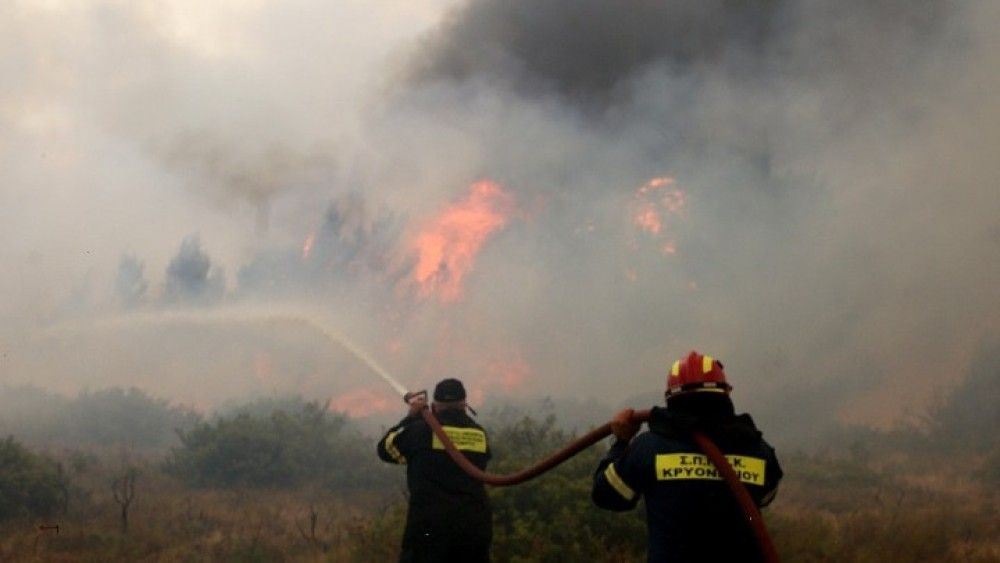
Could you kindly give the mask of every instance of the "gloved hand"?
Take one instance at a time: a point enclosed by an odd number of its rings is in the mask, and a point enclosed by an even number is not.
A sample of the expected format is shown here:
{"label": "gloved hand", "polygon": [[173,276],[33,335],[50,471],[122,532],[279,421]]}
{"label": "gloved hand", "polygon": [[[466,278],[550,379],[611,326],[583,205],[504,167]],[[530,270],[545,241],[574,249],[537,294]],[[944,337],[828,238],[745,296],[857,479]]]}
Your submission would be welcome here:
{"label": "gloved hand", "polygon": [[641,424],[633,421],[634,409],[628,408],[618,413],[610,422],[612,432],[619,440],[630,441],[639,430]]}
{"label": "gloved hand", "polygon": [[418,395],[409,401],[409,408],[407,416],[412,417],[419,417],[422,410],[424,410],[427,406],[427,399],[426,395]]}

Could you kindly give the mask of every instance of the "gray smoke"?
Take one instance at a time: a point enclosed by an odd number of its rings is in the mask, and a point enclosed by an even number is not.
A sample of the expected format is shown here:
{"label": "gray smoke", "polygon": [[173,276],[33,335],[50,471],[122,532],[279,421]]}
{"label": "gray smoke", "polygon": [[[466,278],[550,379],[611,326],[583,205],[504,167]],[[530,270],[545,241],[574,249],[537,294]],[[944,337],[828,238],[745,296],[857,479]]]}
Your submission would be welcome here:
{"label": "gray smoke", "polygon": [[764,0],[748,2],[686,0],[661,3],[636,2],[610,3],[595,0],[573,1],[565,0],[529,1],[506,1],[465,2],[430,40],[425,54],[414,61],[413,76],[418,80],[466,80],[480,76],[512,84],[518,91],[533,95],[555,94],[574,102],[609,104],[622,95],[625,83],[652,66],[664,66],[683,73],[700,65],[715,67],[737,65],[747,74],[760,70],[761,53],[768,48],[787,2]]}
{"label": "gray smoke", "polygon": [[186,132],[170,140],[170,146],[155,150],[166,168],[185,178],[191,188],[216,201],[224,203],[243,200],[257,207],[257,230],[265,234],[269,227],[270,201],[280,192],[314,190],[319,186],[324,186],[334,170],[333,158],[326,149],[314,146],[303,152],[283,145],[258,146],[259,140],[225,140],[213,137],[212,132]]}
{"label": "gray smoke", "polygon": [[[561,350],[550,371],[569,364],[590,389],[633,370],[662,374],[667,358],[691,347],[707,348],[727,358],[740,394],[753,406],[765,403],[797,434],[814,419],[879,414],[919,400],[942,370],[956,379],[978,338],[996,339],[998,294],[955,272],[973,270],[976,281],[997,277],[997,268],[970,257],[997,256],[997,200],[990,202],[1000,172],[977,147],[996,144],[996,134],[978,118],[996,124],[999,106],[976,92],[997,65],[996,46],[976,19],[996,20],[996,10],[977,2],[689,2],[612,4],[553,0],[538,2],[468,2],[453,12],[413,63],[411,79],[423,111],[433,111],[440,91],[463,91],[463,118],[476,126],[484,119],[472,116],[497,107],[496,133],[482,132],[490,164],[527,192],[551,191],[552,217],[569,216],[570,223],[595,219],[598,228],[575,241],[564,224],[547,254],[536,257],[548,276],[538,301],[507,303],[502,326],[517,325],[539,349]],[[646,255],[621,257],[626,243],[606,220],[623,186],[662,173],[676,175],[692,200],[689,215],[677,225],[680,251],[668,262]],[[511,148],[513,128],[533,154]],[[626,268],[638,275],[629,285],[619,275]],[[600,343],[603,355],[580,343]],[[471,95],[499,97],[485,103]]]}
{"label": "gray smoke", "polygon": [[[739,405],[789,435],[806,435],[838,418],[885,424],[922,405],[938,383],[962,378],[977,347],[1000,340],[1000,200],[996,196],[1000,118],[995,1],[818,0],[630,2],[493,0],[356,5],[297,0],[294,7],[152,7],[0,8],[0,36],[5,38],[0,106],[0,223],[6,229],[2,251],[23,273],[0,281],[8,342],[30,349],[3,367],[4,382],[17,383],[43,372],[67,387],[79,384],[80,351],[127,338],[110,330],[96,342],[29,343],[16,335],[64,320],[67,300],[99,317],[114,312],[96,287],[143,299],[143,272],[166,272],[148,283],[163,293],[145,301],[203,306],[227,302],[267,311],[289,300],[322,316],[415,389],[455,375],[489,396],[564,394],[614,403],[659,394],[668,364],[692,348],[714,354],[727,364]],[[123,380],[142,361],[144,381],[172,393],[195,395],[189,381],[212,379],[210,401],[290,386],[325,393],[357,390],[358,383],[327,368],[351,364],[306,329],[219,326],[196,331],[176,326],[128,333],[129,352],[93,358],[88,382]],[[485,243],[452,302],[424,296],[413,286],[414,238],[442,209],[465,198],[472,181],[494,179],[513,197],[515,212]],[[659,213],[657,230],[641,229],[634,216],[651,209]],[[651,178],[673,177],[660,191],[638,192]],[[112,279],[123,248],[137,258]],[[176,245],[195,229],[212,257],[193,238]],[[386,392],[374,381],[366,399]],[[221,271],[238,272],[227,288]]]}
{"label": "gray smoke", "polygon": [[401,242],[402,218],[388,211],[372,209],[370,203],[358,192],[349,192],[334,198],[320,218],[319,225],[306,234],[298,246],[284,246],[257,253],[250,262],[240,268],[238,278],[239,293],[242,297],[292,299],[303,293],[321,294],[344,289],[360,283],[379,286],[383,292],[390,293],[392,288],[406,272],[398,254]]}
{"label": "gray smoke", "polygon": [[141,303],[145,296],[148,285],[144,273],[144,263],[134,256],[124,253],[119,260],[118,273],[115,282],[115,290],[123,305],[127,307],[133,307]]}

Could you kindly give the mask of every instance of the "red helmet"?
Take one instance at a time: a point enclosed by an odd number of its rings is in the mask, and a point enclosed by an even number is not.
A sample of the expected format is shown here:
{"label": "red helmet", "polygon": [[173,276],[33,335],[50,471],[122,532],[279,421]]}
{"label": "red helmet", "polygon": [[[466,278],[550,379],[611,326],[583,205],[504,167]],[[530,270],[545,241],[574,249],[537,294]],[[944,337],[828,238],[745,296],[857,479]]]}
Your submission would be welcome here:
{"label": "red helmet", "polygon": [[693,351],[685,358],[674,362],[668,375],[666,395],[667,398],[683,393],[692,392],[716,392],[725,393],[731,391],[731,386],[727,383],[722,363],[707,355]]}

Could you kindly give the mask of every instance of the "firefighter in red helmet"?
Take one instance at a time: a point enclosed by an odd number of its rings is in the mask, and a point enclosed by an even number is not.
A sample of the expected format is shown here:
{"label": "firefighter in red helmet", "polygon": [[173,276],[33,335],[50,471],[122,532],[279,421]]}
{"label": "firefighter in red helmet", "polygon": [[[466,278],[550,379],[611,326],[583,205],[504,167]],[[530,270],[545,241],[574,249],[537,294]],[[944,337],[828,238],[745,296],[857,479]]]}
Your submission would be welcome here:
{"label": "firefighter in red helmet", "polygon": [[631,408],[618,413],[612,422],[615,441],[595,473],[592,494],[593,501],[601,508],[620,512],[634,508],[640,497],[645,496],[649,562],[702,562],[739,561],[743,563],[762,560],[753,533],[740,508],[709,459],[702,453],[692,438],[694,432],[702,432],[718,445],[758,506],[764,506],[773,501],[782,472],[773,448],[766,442],[748,414],[736,415],[722,363],[708,355],[693,352],[673,364],[666,379],[666,407],[654,407],[650,413],[649,431],[638,435],[639,425],[633,421]]}

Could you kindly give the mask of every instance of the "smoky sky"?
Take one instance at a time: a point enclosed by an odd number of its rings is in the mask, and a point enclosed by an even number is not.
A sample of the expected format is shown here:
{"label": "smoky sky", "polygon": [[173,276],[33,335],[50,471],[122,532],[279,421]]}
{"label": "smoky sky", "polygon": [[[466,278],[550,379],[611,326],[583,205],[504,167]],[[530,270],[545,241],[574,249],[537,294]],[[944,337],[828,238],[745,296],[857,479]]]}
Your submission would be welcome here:
{"label": "smoky sky", "polygon": [[[412,59],[410,82],[432,105],[442,89],[500,92],[505,102],[475,100],[473,113],[488,108],[528,116],[510,126],[522,130],[528,149],[515,148],[506,134],[483,131],[491,164],[532,193],[551,191],[549,219],[610,218],[606,212],[631,176],[633,185],[661,172],[678,176],[694,202],[689,216],[677,222],[682,250],[668,261],[615,252],[625,246],[609,224],[547,246],[538,262],[559,265],[539,299],[559,315],[505,319],[537,338],[550,341],[594,380],[622,378],[620,355],[595,353],[588,346],[598,342],[639,361],[653,351],[705,342],[748,367],[753,399],[778,394],[770,406],[796,422],[838,409],[873,412],[918,407],[917,397],[934,379],[962,376],[953,360],[996,338],[997,291],[954,272],[967,268],[975,279],[996,279],[996,270],[972,256],[997,256],[996,223],[979,205],[995,210],[995,170],[977,147],[996,144],[996,136],[972,121],[997,119],[996,106],[976,95],[996,66],[995,41],[978,35],[968,18],[997,16],[976,3],[916,2],[629,2],[468,2],[455,9]],[[641,272],[631,284],[615,279],[624,269]],[[542,127],[533,120],[533,112],[550,117]],[[648,372],[664,358],[649,358]],[[971,103],[967,113],[954,103]],[[566,128],[553,135],[551,124]]]}
{"label": "smoky sky", "polygon": [[[694,347],[725,361],[739,405],[794,436],[836,419],[890,422],[921,406],[938,382],[963,378],[976,351],[997,341],[1000,330],[998,148],[998,10],[992,2],[783,0],[678,2],[524,1],[324,3],[301,0],[281,6],[230,3],[173,10],[110,2],[17,3],[1,8],[3,92],[0,97],[3,254],[18,273],[3,280],[6,348],[13,350],[1,373],[11,384],[44,376],[60,389],[128,382],[197,403],[294,389],[359,402],[392,392],[324,339],[316,324],[348,337],[408,385],[423,388],[444,377],[461,377],[487,397],[561,395],[619,403],[661,390],[668,364]],[[455,301],[426,298],[412,285],[413,240],[441,211],[465,198],[472,182],[497,181],[514,201],[510,218],[483,243]],[[183,323],[178,309],[241,310],[235,319]],[[676,212],[639,191],[654,178],[668,178]],[[653,203],[663,216],[655,232],[638,227],[634,213]],[[280,317],[240,324],[249,310]],[[310,321],[289,322],[289,307]],[[72,320],[74,330],[51,329]]]}
{"label": "smoky sky", "polygon": [[127,306],[133,306],[142,300],[148,288],[148,283],[144,274],[144,264],[132,255],[125,254],[119,259],[118,272],[115,282],[115,289],[120,300]]}
{"label": "smoky sky", "polygon": [[476,76],[497,77],[529,95],[549,92],[574,102],[610,102],[622,84],[651,65],[663,65],[683,71],[701,65],[739,64],[748,72],[758,70],[761,52],[768,48],[786,4],[768,0],[749,2],[712,1],[638,2],[612,3],[588,0],[580,2],[560,1],[470,2],[457,9],[430,41],[426,53],[415,60],[413,77],[418,80],[464,80]]}

